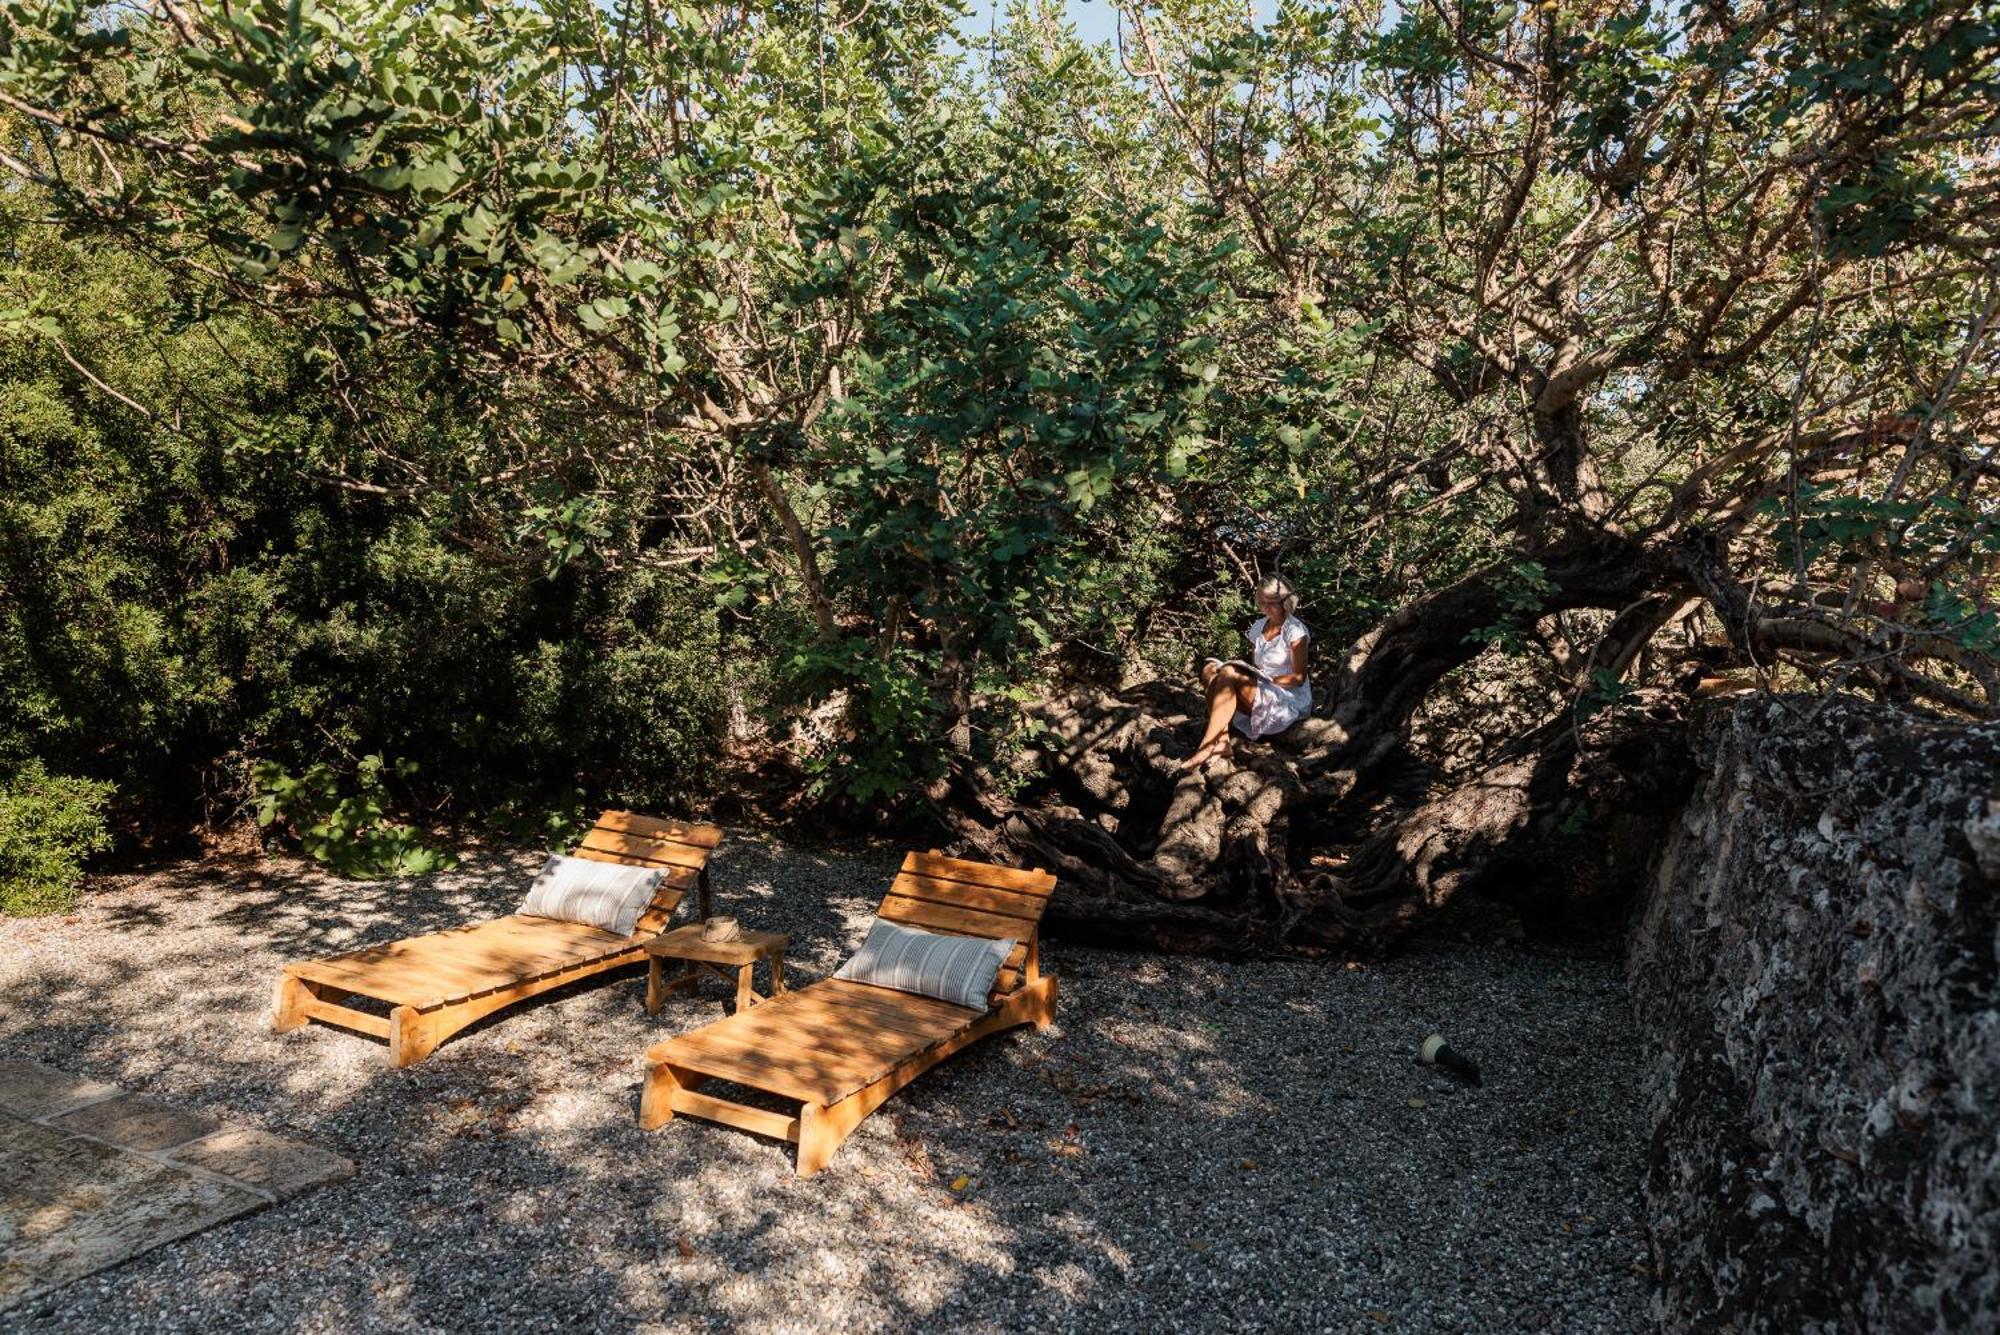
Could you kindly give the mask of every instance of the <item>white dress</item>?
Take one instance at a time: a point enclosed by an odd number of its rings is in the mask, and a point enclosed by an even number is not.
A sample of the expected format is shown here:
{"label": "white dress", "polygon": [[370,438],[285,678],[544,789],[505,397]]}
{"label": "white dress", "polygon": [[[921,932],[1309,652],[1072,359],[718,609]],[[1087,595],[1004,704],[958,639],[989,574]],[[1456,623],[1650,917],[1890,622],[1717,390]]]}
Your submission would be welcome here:
{"label": "white dress", "polygon": [[[1309,675],[1306,680],[1288,689],[1263,680],[1256,685],[1256,700],[1249,711],[1237,711],[1231,726],[1253,740],[1283,731],[1308,713],[1312,702]],[[1252,647],[1251,663],[1267,677],[1286,675],[1292,671],[1292,653],[1294,645],[1309,638],[1309,630],[1295,617],[1288,614],[1277,636],[1267,640],[1263,633],[1268,623],[1261,615],[1247,630]]]}

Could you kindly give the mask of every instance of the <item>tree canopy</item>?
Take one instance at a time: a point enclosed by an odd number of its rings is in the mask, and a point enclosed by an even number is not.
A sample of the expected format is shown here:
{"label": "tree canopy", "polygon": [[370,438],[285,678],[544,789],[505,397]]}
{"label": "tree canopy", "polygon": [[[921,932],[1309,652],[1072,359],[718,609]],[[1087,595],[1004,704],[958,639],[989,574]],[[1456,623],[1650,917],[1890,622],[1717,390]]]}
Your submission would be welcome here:
{"label": "tree canopy", "polygon": [[[1881,696],[1981,718],[2000,712],[1995,320],[2000,13],[1981,1],[1658,3],[1124,4],[1115,44],[1083,43],[1057,4],[1020,0],[969,50],[956,6],[931,0],[739,7],[572,0],[10,0],[0,8],[0,136],[10,414],[42,424],[10,448],[0,747],[151,792],[171,769],[241,787],[245,756],[289,764],[423,753],[432,801],[447,787],[654,796],[704,787],[702,752],[754,715],[822,799],[985,810],[1021,851],[1129,867],[1098,890],[1178,903],[1283,882],[1278,937],[1321,902],[1364,917],[1354,872],[1310,873],[1309,841],[1268,838],[1273,808],[1215,778],[1093,785],[1044,702],[1184,672],[1197,651],[1230,650],[1249,576],[1281,568],[1304,594],[1323,718],[1279,789],[1323,831],[1366,818],[1403,887],[1433,885],[1407,822],[1472,777],[1618,712],[1663,683],[1719,674]],[[1168,747],[1139,730],[1115,763],[1141,772]],[[123,739],[156,746],[152,773],[115,754]],[[107,733],[87,721],[109,703],[129,718]]]}

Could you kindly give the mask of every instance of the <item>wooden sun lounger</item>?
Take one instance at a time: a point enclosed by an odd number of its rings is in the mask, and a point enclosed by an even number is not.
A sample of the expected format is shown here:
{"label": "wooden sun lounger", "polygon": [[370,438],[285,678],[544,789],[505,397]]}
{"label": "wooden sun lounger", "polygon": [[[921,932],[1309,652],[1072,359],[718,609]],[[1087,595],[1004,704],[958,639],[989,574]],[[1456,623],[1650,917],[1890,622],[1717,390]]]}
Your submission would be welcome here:
{"label": "wooden sun lounger", "polygon": [[[1046,1028],[1054,1018],[1056,979],[1039,973],[1037,927],[1056,880],[1053,875],[911,852],[878,912],[883,919],[937,932],[1015,940],[984,1013],[916,994],[835,979],[824,980],[658,1044],[646,1053],[649,1068],[641,1096],[640,1127],[656,1129],[680,1112],[797,1143],[797,1176],[806,1177],[825,1167],[842,1141],[885,1100],[931,1067],[992,1032],[1024,1024]],[[800,1102],[796,1117],[701,1093],[700,1085],[714,1078]]]}
{"label": "wooden sun lounger", "polygon": [[[711,904],[707,860],[722,837],[721,829],[607,810],[571,854],[579,858],[665,869],[660,887],[628,938],[591,926],[520,914],[374,946],[326,959],[287,965],[278,983],[271,1017],[273,1030],[282,1033],[316,1019],[388,1040],[390,1065],[401,1068],[421,1061],[448,1037],[485,1016],[534,995],[625,965],[645,962],[644,945],[662,932],[689,888],[697,888],[704,918]],[[339,1004],[353,996],[388,1004],[387,1016]]]}

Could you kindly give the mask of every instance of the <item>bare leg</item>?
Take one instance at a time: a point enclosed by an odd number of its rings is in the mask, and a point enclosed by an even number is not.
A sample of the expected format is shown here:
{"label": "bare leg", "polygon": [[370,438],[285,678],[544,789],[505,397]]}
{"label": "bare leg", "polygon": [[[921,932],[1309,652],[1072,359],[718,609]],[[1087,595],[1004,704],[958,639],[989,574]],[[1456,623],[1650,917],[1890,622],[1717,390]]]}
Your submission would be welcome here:
{"label": "bare leg", "polygon": [[1197,768],[1219,753],[1231,722],[1238,709],[1248,710],[1254,706],[1256,690],[1255,680],[1235,668],[1207,669],[1203,674],[1208,711],[1208,721],[1199,747],[1182,765],[1183,771]]}

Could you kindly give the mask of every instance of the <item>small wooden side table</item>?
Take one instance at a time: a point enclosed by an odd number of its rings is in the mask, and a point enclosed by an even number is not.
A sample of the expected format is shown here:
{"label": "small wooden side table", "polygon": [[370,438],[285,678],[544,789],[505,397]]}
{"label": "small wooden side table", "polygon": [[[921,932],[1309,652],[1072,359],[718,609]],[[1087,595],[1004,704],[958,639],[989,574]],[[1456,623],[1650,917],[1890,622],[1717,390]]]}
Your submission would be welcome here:
{"label": "small wooden side table", "polygon": [[[696,921],[662,934],[644,947],[648,955],[647,1013],[658,1014],[667,992],[684,988],[692,992],[704,969],[727,980],[733,967],[736,986],[736,1009],[740,1012],[766,999],[752,988],[752,971],[758,959],[769,959],[770,997],[784,994],[783,956],[790,940],[787,934],[744,929],[735,941],[711,942],[702,939],[702,924]],[[663,976],[663,962],[670,958],[685,962],[679,976],[667,982]]]}

